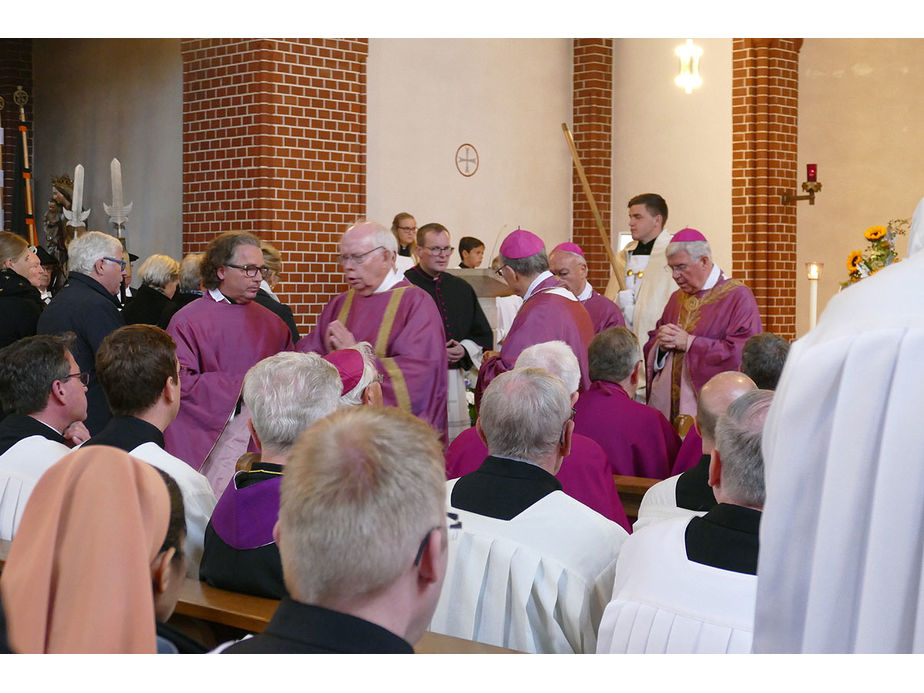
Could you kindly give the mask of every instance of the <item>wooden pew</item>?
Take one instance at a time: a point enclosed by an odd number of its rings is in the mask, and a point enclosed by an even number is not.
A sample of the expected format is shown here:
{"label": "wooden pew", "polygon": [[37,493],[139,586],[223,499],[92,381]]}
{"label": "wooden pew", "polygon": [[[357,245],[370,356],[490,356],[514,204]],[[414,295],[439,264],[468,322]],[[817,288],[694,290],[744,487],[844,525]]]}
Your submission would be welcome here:
{"label": "wooden pew", "polygon": [[648,478],[618,475],[614,475],[614,480],[625,511],[630,521],[633,522],[637,519],[638,511],[642,498],[647,490],[653,485],[659,482],[659,479]]}
{"label": "wooden pew", "polygon": [[[171,624],[210,646],[214,646],[226,640],[252,633],[261,633],[270,620],[278,605],[276,600],[222,590],[191,578],[185,578]],[[425,654],[473,654],[516,653],[515,651],[440,634],[426,632],[415,646],[415,652]],[[0,540],[0,572],[7,558],[11,542]]]}

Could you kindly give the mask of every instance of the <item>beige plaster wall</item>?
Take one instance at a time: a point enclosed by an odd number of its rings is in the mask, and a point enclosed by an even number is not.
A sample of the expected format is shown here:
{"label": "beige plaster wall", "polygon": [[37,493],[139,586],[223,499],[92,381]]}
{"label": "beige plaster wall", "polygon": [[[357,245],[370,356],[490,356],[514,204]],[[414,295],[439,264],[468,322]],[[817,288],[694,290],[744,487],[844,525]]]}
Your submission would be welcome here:
{"label": "beige plaster wall", "polygon": [[[799,185],[805,178],[805,163],[817,163],[823,188],[812,207],[805,201],[798,203],[797,219],[798,227],[797,336],[807,332],[809,320],[809,290],[803,262],[820,260],[825,265],[818,289],[818,315],[847,278],[846,259],[851,250],[862,250],[867,245],[862,233],[870,226],[887,223],[890,218],[910,217],[924,193],[924,128],[920,117],[924,109],[924,39],[806,39],[800,53],[799,126]],[[901,239],[902,255],[908,239]]]}
{"label": "beige plaster wall", "polygon": [[[404,210],[414,215],[418,223],[440,222],[451,231],[454,246],[465,235],[476,236],[486,243],[486,266],[504,236],[519,225],[540,235],[550,247],[571,237],[571,159],[560,123],[570,122],[572,57],[571,39],[371,39],[368,63],[368,216],[389,225],[395,214]],[[462,143],[472,143],[478,151],[481,164],[473,177],[462,177],[455,167],[455,152]],[[458,265],[456,250],[450,265]]]}
{"label": "beige plaster wall", "polygon": [[110,161],[115,156],[122,165],[124,203],[134,202],[126,229],[128,248],[142,259],[158,251],[179,258],[181,253],[182,187],[182,63],[178,39],[35,39],[33,50],[35,116],[34,133],[34,157],[36,216],[40,235],[44,233],[41,218],[48,206],[51,178],[65,173],[73,177],[75,164],[82,164],[85,170],[84,208],[90,207],[89,229],[112,232],[102,203],[112,203]]}
{"label": "beige plaster wall", "polygon": [[673,50],[686,39],[616,39],[614,54],[614,137],[612,237],[616,245],[618,234],[628,232],[625,204],[635,193],[654,192],[661,194],[668,204],[669,216],[666,229],[674,232],[688,225],[703,232],[710,241],[716,262],[729,274],[731,267],[731,171],[732,149],[731,92],[731,39],[695,39],[704,52],[699,66],[704,85],[689,95],[673,83],[680,64]]}

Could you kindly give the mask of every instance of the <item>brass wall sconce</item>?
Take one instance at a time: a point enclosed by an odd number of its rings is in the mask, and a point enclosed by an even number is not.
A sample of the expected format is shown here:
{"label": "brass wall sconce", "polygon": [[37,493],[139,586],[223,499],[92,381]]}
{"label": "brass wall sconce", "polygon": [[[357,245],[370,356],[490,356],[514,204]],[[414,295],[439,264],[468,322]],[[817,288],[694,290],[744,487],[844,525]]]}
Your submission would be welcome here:
{"label": "brass wall sconce", "polygon": [[786,192],[782,193],[782,203],[785,205],[802,200],[808,200],[810,205],[814,205],[814,201],[815,193],[819,192],[822,188],[822,184],[817,181],[817,164],[807,164],[807,181],[802,183],[802,190],[809,194],[803,195],[796,195]]}

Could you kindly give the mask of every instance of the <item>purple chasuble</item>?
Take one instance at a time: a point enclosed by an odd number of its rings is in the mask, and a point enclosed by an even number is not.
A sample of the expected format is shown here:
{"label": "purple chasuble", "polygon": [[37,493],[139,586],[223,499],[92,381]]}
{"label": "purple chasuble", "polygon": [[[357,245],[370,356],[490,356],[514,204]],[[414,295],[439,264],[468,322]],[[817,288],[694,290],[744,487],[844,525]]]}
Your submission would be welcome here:
{"label": "purple chasuble", "polygon": [[598,293],[594,290],[590,297],[582,303],[590,316],[592,321],[595,333],[599,333],[610,327],[626,325],[624,317],[620,309],[613,301]]}
{"label": "purple chasuble", "polygon": [[336,296],[325,306],[314,329],[298,343],[298,351],[325,354],[324,338],[328,325],[339,319],[358,341],[367,341],[372,345],[377,358],[376,366],[385,379],[382,384],[384,405],[397,406],[427,422],[446,440],[448,435],[447,410],[447,368],[445,339],[442,318],[432,298],[423,290],[403,279],[388,290],[367,296],[361,296],[351,291]]}
{"label": "purple chasuble", "polygon": [[587,392],[581,394],[575,406],[575,431],[596,441],[605,451],[609,460],[611,474],[663,479],[668,477],[682,441],[660,411],[632,399],[620,385],[604,381],[594,381]]}
{"label": "purple chasuble", "polygon": [[[556,478],[561,482],[564,493],[618,524],[631,533],[631,527],[616,488],[605,451],[591,439],[575,433],[572,438],[572,451],[563,461]],[[490,453],[474,427],[465,430],[451,442],[446,452],[446,472],[447,480],[461,477],[478,469]]]}
{"label": "purple chasuble", "polygon": [[211,517],[212,527],[224,543],[236,550],[249,550],[274,543],[273,528],[278,518],[282,475],[277,477],[257,482],[240,489],[236,488],[233,482],[227,486],[216,506]]}
{"label": "purple chasuble", "polygon": [[684,438],[671,471],[672,476],[682,473],[695,466],[699,461],[703,454],[702,445],[702,440],[695,427],[691,427]]}
{"label": "purple chasuble", "polygon": [[656,339],[658,327],[668,323],[677,324],[695,338],[686,352],[671,351],[659,376],[671,378],[672,418],[682,411],[674,412],[680,399],[681,377],[684,366],[688,371],[693,388],[692,396],[694,400],[702,387],[710,378],[721,372],[739,370],[742,350],[748,338],[761,332],[762,325],[757,303],[750,289],[738,280],[728,280],[722,274],[714,287],[691,295],[679,289],[672,294],[662,314],[644,347],[647,378],[647,390],[650,402],[657,355]]}
{"label": "purple chasuble", "polygon": [[236,407],[245,373],[259,361],[282,351],[294,349],[291,334],[285,323],[276,315],[258,303],[236,304],[215,301],[209,294],[188,304],[175,314],[168,325],[167,331],[177,344],[177,356],[180,366],[181,404],[177,418],[164,431],[165,450],[199,470],[220,436]]}
{"label": "purple chasuble", "polygon": [[565,341],[572,349],[579,362],[581,373],[579,392],[585,391],[590,383],[588,373],[588,347],[595,334],[593,323],[585,307],[577,301],[547,291],[565,285],[555,277],[551,276],[539,284],[535,292],[521,306],[504,341],[499,354],[484,360],[480,369],[475,390],[476,405],[480,403],[481,395],[492,379],[502,373],[513,369],[517,358],[523,350],[535,344],[557,340]]}

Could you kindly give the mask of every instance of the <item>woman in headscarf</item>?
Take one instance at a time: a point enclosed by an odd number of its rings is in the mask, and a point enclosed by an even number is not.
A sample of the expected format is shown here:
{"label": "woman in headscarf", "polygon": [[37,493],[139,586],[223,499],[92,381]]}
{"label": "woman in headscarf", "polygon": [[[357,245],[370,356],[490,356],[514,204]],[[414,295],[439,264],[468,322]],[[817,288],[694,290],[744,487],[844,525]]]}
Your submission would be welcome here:
{"label": "woman in headscarf", "polygon": [[38,287],[42,278],[42,270],[41,263],[37,255],[19,235],[7,232],[0,232],[0,315],[4,316],[0,324],[0,348],[5,346],[21,338],[34,335],[36,331],[37,320],[44,307]]}
{"label": "woman in headscarf", "polygon": [[175,652],[166,639],[158,637],[155,621],[165,622],[173,611],[185,573],[183,505],[178,489],[171,495],[164,474],[115,447],[97,446],[75,450],[47,470],[35,487],[26,508],[0,580],[0,587],[11,649],[19,653],[140,653]]}

